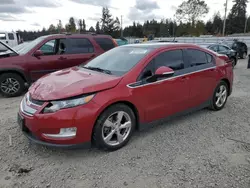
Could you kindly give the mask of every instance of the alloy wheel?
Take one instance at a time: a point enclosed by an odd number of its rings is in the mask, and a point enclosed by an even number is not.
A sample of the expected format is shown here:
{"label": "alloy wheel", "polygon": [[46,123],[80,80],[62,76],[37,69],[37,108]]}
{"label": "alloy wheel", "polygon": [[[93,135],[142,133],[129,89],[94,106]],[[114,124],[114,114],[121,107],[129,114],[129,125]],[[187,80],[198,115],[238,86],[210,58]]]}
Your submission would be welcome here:
{"label": "alloy wheel", "polygon": [[216,93],[216,103],[215,101],[216,106],[220,108],[221,107],[225,104],[227,97],[227,87],[225,85],[221,85],[218,89]]}
{"label": "alloy wheel", "polygon": [[7,94],[15,94],[20,88],[20,83],[14,78],[8,78],[3,81],[1,83],[0,88],[1,86],[1,91]]}
{"label": "alloy wheel", "polygon": [[117,111],[109,116],[105,121],[102,128],[102,136],[103,140],[107,145],[112,146],[116,146],[123,143],[128,137],[131,131],[132,126],[132,122],[130,117],[129,114],[123,111]]}

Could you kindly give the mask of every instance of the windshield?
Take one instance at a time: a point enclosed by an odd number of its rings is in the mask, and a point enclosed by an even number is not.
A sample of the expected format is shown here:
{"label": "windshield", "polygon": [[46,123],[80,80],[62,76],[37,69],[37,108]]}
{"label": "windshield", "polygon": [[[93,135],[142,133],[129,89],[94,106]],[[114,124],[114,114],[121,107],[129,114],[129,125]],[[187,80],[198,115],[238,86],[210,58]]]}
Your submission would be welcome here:
{"label": "windshield", "polygon": [[132,68],[144,57],[152,50],[150,49],[139,47],[127,46],[125,47],[117,47],[111,50],[110,50],[103,54],[90,61],[90,62],[83,66],[85,68],[105,73],[120,76],[124,75],[126,73]]}
{"label": "windshield", "polygon": [[16,50],[18,53],[22,55],[27,53],[32,49],[43,40],[44,40],[45,37],[43,36],[44,37],[40,37],[30,42],[26,43],[25,44],[22,48],[21,46],[20,49]]}

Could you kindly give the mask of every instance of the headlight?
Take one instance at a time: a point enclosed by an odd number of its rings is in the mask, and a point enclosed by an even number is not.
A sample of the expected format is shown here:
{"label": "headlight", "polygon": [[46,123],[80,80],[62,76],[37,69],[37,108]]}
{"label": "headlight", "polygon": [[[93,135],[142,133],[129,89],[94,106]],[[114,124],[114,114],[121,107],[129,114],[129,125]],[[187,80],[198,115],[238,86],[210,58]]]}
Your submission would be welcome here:
{"label": "headlight", "polygon": [[59,101],[52,101],[44,108],[43,112],[46,113],[52,113],[57,111],[61,109],[71,108],[74,107],[85,104],[92,100],[95,95],[96,94],[91,94],[93,95],[84,96],[77,98],[65,100]]}

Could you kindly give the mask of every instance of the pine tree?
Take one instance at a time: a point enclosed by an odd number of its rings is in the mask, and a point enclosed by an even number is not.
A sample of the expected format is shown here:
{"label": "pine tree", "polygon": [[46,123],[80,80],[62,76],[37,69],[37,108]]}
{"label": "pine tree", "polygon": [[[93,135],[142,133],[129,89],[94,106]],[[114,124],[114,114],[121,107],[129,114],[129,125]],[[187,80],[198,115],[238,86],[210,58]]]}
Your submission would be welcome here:
{"label": "pine tree", "polygon": [[233,2],[235,3],[232,8],[228,16],[227,29],[227,33],[231,34],[232,33],[243,33],[244,31],[245,22],[247,18],[246,15],[246,11],[248,0],[234,0]]}

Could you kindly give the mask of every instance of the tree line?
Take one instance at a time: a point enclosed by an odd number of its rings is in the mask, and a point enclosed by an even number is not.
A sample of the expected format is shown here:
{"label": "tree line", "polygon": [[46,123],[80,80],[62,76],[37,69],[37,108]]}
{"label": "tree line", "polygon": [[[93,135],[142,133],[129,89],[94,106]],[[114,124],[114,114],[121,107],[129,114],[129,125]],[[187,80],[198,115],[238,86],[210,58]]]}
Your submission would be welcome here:
{"label": "tree line", "polygon": [[[137,22],[133,22],[133,24],[124,28],[122,32],[119,17],[113,17],[110,11],[107,7],[102,7],[102,16],[99,21],[96,22],[95,26],[91,26],[88,30],[86,27],[86,23],[85,19],[74,19],[72,16],[64,27],[61,21],[56,25],[51,24],[48,29],[43,28],[41,31],[18,31],[24,40],[32,40],[40,36],[65,32],[78,33],[87,33],[108,34],[115,38],[119,38],[122,33],[124,37],[136,37],[140,38],[146,36],[152,35],[156,37],[170,37],[189,36],[212,35],[221,36],[223,33],[223,25],[224,19],[219,12],[215,13],[213,17],[206,22],[202,21],[203,18],[209,11],[208,5],[202,0],[185,0],[177,8],[176,13],[174,14],[172,19],[163,19],[159,21],[154,19],[145,21],[144,23]],[[232,8],[229,12],[226,18],[225,35],[236,33],[242,33],[250,31],[250,16],[247,18],[246,9],[248,0],[233,0],[234,4]]]}

